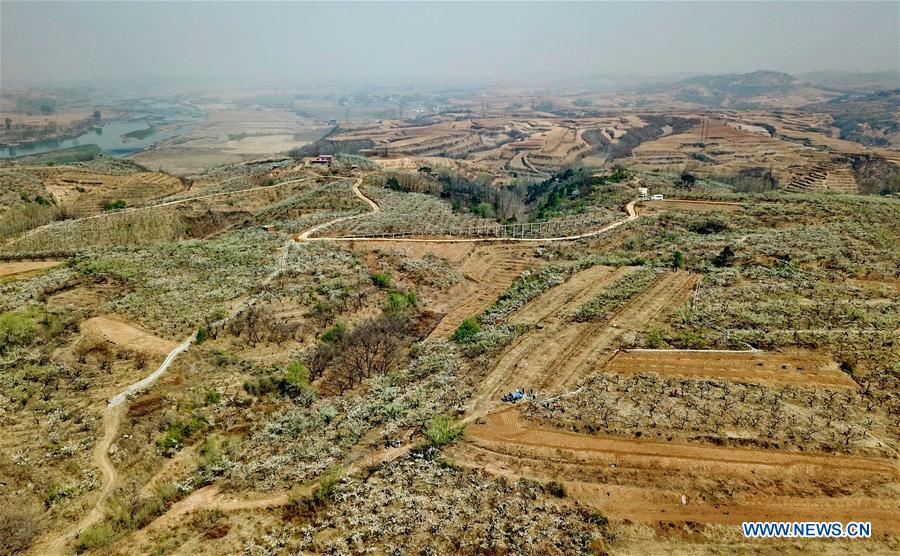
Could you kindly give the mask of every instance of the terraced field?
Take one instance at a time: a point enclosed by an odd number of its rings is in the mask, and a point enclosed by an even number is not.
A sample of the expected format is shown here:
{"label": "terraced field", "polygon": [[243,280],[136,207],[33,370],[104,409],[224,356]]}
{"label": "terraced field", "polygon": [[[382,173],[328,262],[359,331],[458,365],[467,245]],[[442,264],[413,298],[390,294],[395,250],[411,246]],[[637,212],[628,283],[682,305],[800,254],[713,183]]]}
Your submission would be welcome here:
{"label": "terraced field", "polygon": [[564,391],[601,368],[625,334],[642,330],[664,312],[673,310],[687,299],[698,278],[687,272],[665,273],[643,292],[633,297],[610,319],[599,322],[575,322],[570,319],[572,311],[618,279],[637,270],[633,267],[608,268],[598,267],[576,273],[565,283],[550,290],[525,306],[511,317],[511,322],[532,322],[536,327],[521,336],[507,349],[482,383],[470,409],[469,418],[479,417],[497,405],[500,395],[517,388],[533,389],[544,397]]}
{"label": "terraced field", "polygon": [[895,503],[894,489],[899,474],[895,463],[885,459],[824,455],[810,455],[759,449],[731,448],[572,433],[531,425],[520,420],[515,408],[489,415],[483,424],[469,425],[466,442],[450,450],[454,461],[481,468],[510,479],[524,477],[562,481],[569,496],[610,516],[641,522],[691,522],[735,525],[745,521],[850,521],[865,516],[881,534],[900,532],[900,512]]}
{"label": "terraced field", "polygon": [[838,364],[826,356],[808,352],[788,353],[770,353],[755,351],[693,350],[624,350],[616,353],[604,366],[604,371],[626,374],[649,373],[685,377],[705,377],[748,382],[786,384],[814,384],[827,387],[857,389],[858,385],[846,374],[840,370]]}

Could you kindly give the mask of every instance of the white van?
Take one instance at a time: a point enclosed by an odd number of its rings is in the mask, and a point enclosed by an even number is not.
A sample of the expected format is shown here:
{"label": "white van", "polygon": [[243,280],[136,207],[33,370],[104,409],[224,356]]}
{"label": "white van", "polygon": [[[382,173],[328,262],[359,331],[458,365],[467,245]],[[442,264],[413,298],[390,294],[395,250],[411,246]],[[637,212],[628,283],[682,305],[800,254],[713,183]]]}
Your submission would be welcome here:
{"label": "white van", "polygon": [[661,194],[655,194],[651,196],[651,200],[654,201],[660,201],[664,199],[664,196]]}

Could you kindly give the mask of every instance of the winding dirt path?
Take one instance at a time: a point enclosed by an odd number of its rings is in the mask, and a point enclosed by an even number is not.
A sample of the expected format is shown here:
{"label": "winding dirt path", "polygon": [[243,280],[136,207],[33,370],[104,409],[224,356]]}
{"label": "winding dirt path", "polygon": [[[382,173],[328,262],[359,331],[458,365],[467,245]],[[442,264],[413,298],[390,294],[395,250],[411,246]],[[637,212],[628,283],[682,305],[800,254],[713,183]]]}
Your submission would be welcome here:
{"label": "winding dirt path", "polygon": [[[150,386],[163,375],[179,355],[188,349],[195,341],[195,335],[191,334],[169,352],[163,363],[151,373],[136,383],[130,384],[110,400],[103,414],[103,436],[94,448],[93,458],[103,477],[103,484],[95,504],[88,514],[60,535],[50,540],[45,546],[35,548],[39,554],[63,554],[68,543],[87,528],[101,521],[104,516],[103,505],[118,481],[117,471],[109,458],[109,451],[116,437],[127,399],[132,395]],[[224,510],[252,509],[283,505],[289,502],[288,493],[278,493],[270,496],[239,499],[223,499],[215,485],[196,491],[136,534],[145,534],[148,529],[161,527],[180,516],[202,507],[216,506]],[[399,238],[389,241],[409,243],[434,243],[543,242],[575,240],[600,235],[616,228],[638,217],[632,200],[626,207],[626,218],[597,230],[575,235],[551,238],[468,238],[434,239]],[[385,238],[347,237],[310,237],[315,233],[341,222],[370,216],[381,210],[377,202],[365,196],[359,189],[363,178],[355,178],[352,188],[355,196],[367,203],[371,209],[369,213],[338,218],[311,228],[296,236],[292,241],[385,241]],[[308,177],[246,190],[213,194],[129,209],[115,213],[95,215],[76,220],[85,220],[156,208],[203,199],[273,188],[313,179]],[[272,281],[283,271],[291,241],[285,245],[276,269],[263,280],[263,285]],[[388,461],[409,451],[409,445],[386,451],[377,457],[378,461]],[[255,302],[257,298],[251,298],[233,311],[224,321],[232,319]],[[347,469],[347,473],[358,471],[364,460],[358,460]],[[373,457],[363,462],[370,466],[377,460]],[[24,237],[47,227],[43,226],[30,231]]]}
{"label": "winding dirt path", "polygon": [[[109,400],[102,418],[103,436],[95,446],[93,452],[94,463],[101,471],[103,483],[96,502],[88,514],[57,537],[49,541],[46,547],[37,546],[35,553],[53,555],[63,554],[69,541],[75,538],[84,530],[102,520],[104,516],[103,505],[118,482],[118,474],[109,457],[109,451],[116,438],[121,418],[126,408],[126,403],[129,397],[151,386],[166,372],[179,355],[186,351],[196,340],[196,335],[192,333],[170,351],[163,362],[152,372],[140,380],[127,386]],[[292,241],[287,242],[274,270],[260,283],[263,286],[273,281],[282,273],[286,263],[286,257]],[[254,296],[239,305],[227,316],[212,325],[216,326],[225,323],[235,318],[246,309],[256,303],[258,296]]]}
{"label": "winding dirt path", "polygon": [[359,189],[362,179],[356,178],[353,189],[355,195],[369,204],[372,209],[369,213],[339,218],[314,227],[296,236],[296,241],[332,241],[353,242],[370,241],[402,243],[482,243],[515,242],[536,243],[566,241],[588,238],[604,234],[638,217],[635,207],[637,200],[629,202],[625,208],[626,218],[592,231],[574,235],[545,238],[515,238],[503,237],[467,238],[390,238],[371,236],[327,236],[311,237],[313,233],[316,233],[338,223],[367,216],[379,212],[380,208],[375,201],[365,196]]}

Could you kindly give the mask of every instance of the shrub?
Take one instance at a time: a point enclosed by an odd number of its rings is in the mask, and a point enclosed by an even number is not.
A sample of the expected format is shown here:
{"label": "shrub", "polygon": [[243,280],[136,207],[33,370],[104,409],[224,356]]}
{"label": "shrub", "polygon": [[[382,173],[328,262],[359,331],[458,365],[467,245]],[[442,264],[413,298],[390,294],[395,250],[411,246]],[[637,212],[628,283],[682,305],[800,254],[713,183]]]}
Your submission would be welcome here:
{"label": "shrub", "polygon": [[371,275],[371,279],[374,285],[382,289],[386,288],[390,286],[390,278],[386,273],[376,272]]}
{"label": "shrub", "polygon": [[608,518],[599,511],[594,511],[588,515],[588,521],[593,524],[599,527],[606,527],[609,523]]}
{"label": "shrub", "polygon": [[316,503],[321,504],[331,499],[336,492],[342,476],[342,469],[338,466],[332,466],[319,480],[318,485],[313,495],[313,499]]}
{"label": "shrub", "polygon": [[119,210],[126,208],[127,204],[125,200],[117,199],[118,200],[104,202],[102,206],[102,210],[108,212],[108,211]]}
{"label": "shrub", "polygon": [[80,533],[75,545],[76,552],[81,553],[96,550],[105,547],[118,537],[118,535],[114,528],[113,524],[106,522],[101,522],[86,529]]}
{"label": "shrub", "polygon": [[458,327],[454,333],[452,339],[456,342],[463,343],[469,340],[480,331],[480,326],[477,321],[476,317],[472,316],[464,320]]}
{"label": "shrub", "polygon": [[673,269],[683,269],[685,266],[685,259],[684,254],[680,251],[674,251],[672,259],[672,265]]}
{"label": "shrub", "polygon": [[726,245],[722,250],[713,260],[713,265],[717,267],[727,267],[732,265],[735,258],[735,253],[731,246]]}
{"label": "shrub", "polygon": [[203,328],[199,328],[196,334],[196,343],[199,345],[203,343],[207,340],[207,333],[206,329]]}
{"label": "shrub", "polygon": [[314,393],[309,387],[309,369],[300,362],[292,362],[285,371],[278,371],[264,375],[258,378],[245,381],[243,387],[248,394],[259,397],[275,392],[282,396],[301,401],[305,405],[311,404],[315,397]]}
{"label": "shrub", "polygon": [[44,499],[44,506],[49,509],[58,501],[72,496],[73,492],[73,487],[64,485],[54,484],[47,492]]}
{"label": "shrub", "polygon": [[331,327],[324,332],[320,337],[323,342],[330,343],[334,343],[342,339],[345,335],[347,331],[347,327],[346,323],[342,321],[338,321]]}
{"label": "shrub", "polygon": [[662,330],[656,327],[652,327],[647,331],[646,338],[646,343],[647,347],[654,349],[662,348],[665,344],[663,339],[664,335]]}
{"label": "shrub", "polygon": [[545,492],[555,497],[562,498],[566,497],[566,491],[564,485],[558,481],[552,480],[547,483],[544,487]]}
{"label": "shrub", "polygon": [[12,311],[0,314],[0,352],[14,345],[19,345],[30,344],[38,332],[35,320],[35,312],[26,310],[23,311]]}
{"label": "shrub", "polygon": [[168,454],[180,447],[185,440],[198,431],[206,428],[207,424],[205,420],[198,417],[192,417],[185,421],[177,419],[169,425],[164,435],[156,440],[156,445],[161,453]]}
{"label": "shrub", "polygon": [[1,509],[0,514],[0,553],[7,554],[16,554],[27,551],[31,546],[34,540],[41,533],[41,524],[38,515],[30,508],[24,507],[20,504],[7,504],[5,500],[0,500]]}

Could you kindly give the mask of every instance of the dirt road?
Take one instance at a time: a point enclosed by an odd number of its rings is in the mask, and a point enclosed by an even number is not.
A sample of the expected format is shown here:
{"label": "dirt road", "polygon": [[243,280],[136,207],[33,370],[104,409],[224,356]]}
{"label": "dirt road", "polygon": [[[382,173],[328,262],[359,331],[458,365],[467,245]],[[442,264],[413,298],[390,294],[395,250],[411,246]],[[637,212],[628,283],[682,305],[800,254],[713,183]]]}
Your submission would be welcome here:
{"label": "dirt road", "polygon": [[103,436],[94,447],[92,455],[95,464],[100,470],[102,478],[102,486],[97,496],[97,501],[87,515],[74,524],[57,537],[50,539],[46,546],[37,545],[34,552],[37,554],[56,555],[64,554],[68,542],[78,537],[81,532],[89,527],[98,523],[104,518],[103,504],[112,491],[116,483],[116,471],[109,457],[109,450],[116,437],[121,418],[125,409],[118,405],[108,405],[103,413],[102,424]]}
{"label": "dirt road", "polygon": [[[109,458],[109,450],[116,437],[120,419],[128,397],[152,385],[171,365],[179,355],[188,349],[195,340],[193,333],[169,351],[163,363],[150,374],[139,381],[128,386],[111,399],[103,415],[103,436],[94,449],[93,455],[95,463],[103,475],[103,486],[91,511],[82,519],[62,534],[50,540],[40,552],[48,554],[59,554],[63,552],[68,542],[77,536],[86,528],[99,522],[104,517],[103,504],[117,482],[117,473]],[[287,495],[283,493],[268,497],[216,502],[218,491],[211,487],[196,492],[151,524],[156,527],[201,506],[206,507],[210,504],[218,505],[223,509],[237,509],[263,507],[287,503]],[[637,217],[633,201],[626,206],[627,215],[625,219],[595,231],[573,236],[535,240],[522,238],[512,239],[490,238],[431,240],[399,239],[395,242],[444,243],[477,243],[498,241],[529,242],[562,241],[595,236],[611,230]],[[357,177],[353,185],[354,194],[369,205],[371,209],[370,213],[339,218],[309,229],[298,235],[294,241],[328,240],[347,241],[365,241],[371,238],[336,238],[310,237],[315,233],[339,222],[366,216],[380,211],[378,204],[364,195],[359,189],[362,179]],[[495,292],[491,289],[486,289],[486,293],[477,295],[475,301],[465,301],[448,312],[449,320],[442,330],[449,328],[457,317],[477,312],[482,303],[489,304],[504,286]],[[503,279],[492,282],[496,287],[513,279],[522,268],[518,257],[507,258]],[[131,209],[122,212],[141,210],[229,194],[222,193]],[[275,270],[263,280],[264,284],[275,279],[283,269],[289,245],[286,245]],[[256,301],[252,297],[223,320],[233,318]],[[475,263],[473,270],[492,271],[493,267],[483,261]],[[277,187],[310,179],[304,178],[256,189]],[[399,452],[390,452],[386,457],[398,457]],[[476,285],[481,285],[478,279],[471,279]],[[110,216],[97,215],[84,219]]]}

